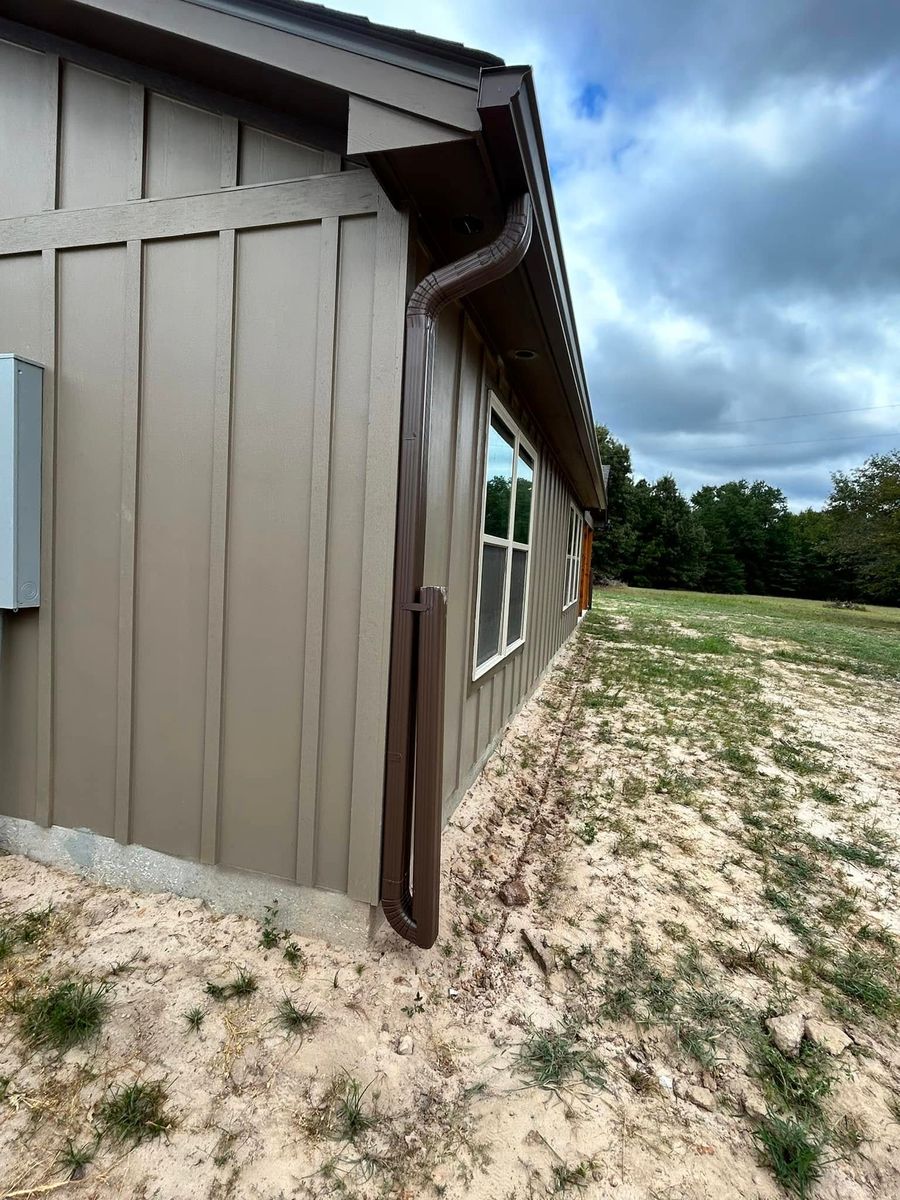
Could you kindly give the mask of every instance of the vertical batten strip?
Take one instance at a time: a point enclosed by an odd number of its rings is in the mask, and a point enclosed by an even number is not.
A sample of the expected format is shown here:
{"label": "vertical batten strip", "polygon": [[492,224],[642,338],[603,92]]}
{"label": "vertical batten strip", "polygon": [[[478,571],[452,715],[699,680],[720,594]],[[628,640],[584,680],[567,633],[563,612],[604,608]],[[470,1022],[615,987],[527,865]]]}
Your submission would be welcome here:
{"label": "vertical batten strip", "polygon": [[443,567],[443,578],[447,581],[448,593],[451,582],[454,535],[452,516],[455,510],[457,477],[456,464],[461,383],[467,320],[465,310],[461,305],[456,315],[455,347],[453,379],[451,390],[450,439],[449,485],[446,511],[442,516],[450,525],[446,542],[446,551]]}
{"label": "vertical batten strip", "polygon": [[127,844],[130,838],[133,710],[135,562],[137,489],[141,377],[142,248],[141,241],[129,241],[126,245],[124,380],[122,422],[122,449],[119,562],[120,566],[117,667],[117,710],[114,836],[120,844]]}
{"label": "vertical batten strip", "polygon": [[[449,588],[454,588],[454,577],[464,584],[455,595],[448,593],[448,628],[451,621],[460,623],[460,636],[462,679],[456,681],[457,694],[454,709],[454,733],[452,782],[451,795],[459,789],[460,749],[464,727],[464,710],[468,687],[469,624],[468,589],[463,582],[470,575],[469,562],[470,556],[469,530],[457,509],[460,499],[467,512],[475,495],[473,474],[467,478],[467,492],[460,493],[455,476],[455,465],[460,455],[462,439],[467,438],[468,430],[463,428],[464,399],[462,370],[469,348],[469,323],[465,308],[461,310],[459,362],[456,391],[456,400],[452,430],[453,442],[453,503],[450,510],[450,548],[448,574]],[[447,673],[448,682],[454,678],[452,666]],[[445,756],[449,750],[445,744],[444,750]],[[451,706],[447,705],[447,712],[451,712]],[[475,388],[479,382],[476,374]],[[477,410],[473,404],[472,415]],[[480,344],[478,350],[480,361]]]}
{"label": "vertical batten strip", "polygon": [[129,131],[130,151],[129,174],[127,193],[128,199],[142,199],[144,189],[145,129],[145,88],[137,82],[131,82],[129,92]]}
{"label": "vertical batten strip", "polygon": [[240,130],[238,120],[232,117],[223,115],[221,119],[222,123],[222,147],[220,187],[229,188],[236,186],[238,181],[238,170]]}
{"label": "vertical batten strip", "polygon": [[369,410],[365,487],[362,573],[366,596],[360,608],[358,676],[354,730],[348,873],[348,895],[377,905],[380,891],[381,826],[383,810],[388,674],[393,611],[394,551],[398,481],[394,465],[398,461],[405,312],[406,255],[408,250],[408,220],[382,194],[377,216]]}
{"label": "vertical batten strip", "polygon": [[236,236],[234,229],[220,232],[217,291],[215,391],[214,403],[208,599],[208,635],[206,673],[203,782],[200,859],[205,863],[216,863],[218,856],[218,845],[223,692],[228,506],[233,378]]}
{"label": "vertical batten strip", "polygon": [[41,603],[38,615],[38,676],[36,754],[36,792],[35,821],[45,827],[51,825],[53,812],[53,602],[55,523],[55,451],[57,416],[56,352],[57,338],[57,258],[55,250],[42,253],[41,324],[41,357],[43,365],[42,451],[41,568]]}
{"label": "vertical batten strip", "polygon": [[475,466],[470,491],[475,501],[470,505],[468,539],[468,561],[466,565],[466,593],[463,599],[465,613],[464,656],[464,679],[459,708],[460,735],[457,756],[457,788],[468,771],[473,751],[477,755],[477,735],[480,712],[480,686],[476,693],[472,748],[464,751],[464,739],[467,704],[469,700],[477,632],[475,621],[477,580],[482,548],[481,540],[483,517],[484,466],[487,413],[489,405],[487,353],[482,339],[478,335],[478,363],[476,374],[473,413],[475,419],[474,446]]}
{"label": "vertical batten strip", "polygon": [[339,218],[326,218],[321,221],[315,386],[310,482],[310,517],[307,580],[307,610],[302,700],[300,761],[298,787],[298,830],[296,860],[297,882],[313,885],[315,866],[316,815],[320,740],[319,729],[321,697],[329,491],[340,228]]}
{"label": "vertical batten strip", "polygon": [[46,93],[47,114],[46,139],[44,148],[46,192],[43,208],[47,210],[55,210],[57,206],[58,188],[59,136],[60,106],[60,61],[57,54],[46,53],[47,80]]}

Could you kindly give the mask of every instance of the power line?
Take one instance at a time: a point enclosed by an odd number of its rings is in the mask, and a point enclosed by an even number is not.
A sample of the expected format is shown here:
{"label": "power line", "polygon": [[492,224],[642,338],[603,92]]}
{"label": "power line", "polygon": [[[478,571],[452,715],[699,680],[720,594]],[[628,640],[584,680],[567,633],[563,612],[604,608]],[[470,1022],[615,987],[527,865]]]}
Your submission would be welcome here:
{"label": "power line", "polygon": [[731,420],[718,422],[716,427],[750,423],[810,418],[826,416],[896,409],[900,407],[900,403],[891,403],[891,404],[850,409],[836,410],[829,410],[772,416]]}
{"label": "power line", "polygon": [[873,438],[895,437],[900,438],[900,431],[896,430],[888,433],[855,435],[836,438],[811,439],[780,441],[771,441],[760,443],[741,443],[717,448],[725,450],[729,449],[740,450],[772,446],[783,446],[817,444],[825,443],[832,444],[854,440],[866,440]]}

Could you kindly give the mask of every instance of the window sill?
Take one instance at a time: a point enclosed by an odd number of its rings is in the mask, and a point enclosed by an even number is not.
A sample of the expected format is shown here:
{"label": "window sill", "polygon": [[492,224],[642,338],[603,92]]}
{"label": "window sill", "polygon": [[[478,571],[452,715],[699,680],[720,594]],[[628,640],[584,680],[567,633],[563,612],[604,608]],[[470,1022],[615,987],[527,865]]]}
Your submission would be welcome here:
{"label": "window sill", "polygon": [[503,654],[499,655],[483,664],[473,672],[468,689],[470,693],[479,688],[523,650],[527,640],[523,638],[506,649]]}

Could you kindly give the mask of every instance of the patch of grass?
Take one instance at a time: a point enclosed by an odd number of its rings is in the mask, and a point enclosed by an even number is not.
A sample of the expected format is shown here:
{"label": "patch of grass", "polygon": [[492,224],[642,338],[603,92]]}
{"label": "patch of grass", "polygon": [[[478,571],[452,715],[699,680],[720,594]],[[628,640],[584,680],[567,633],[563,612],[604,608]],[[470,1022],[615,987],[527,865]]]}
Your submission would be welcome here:
{"label": "patch of grass", "polygon": [[640,1063],[626,1068],[625,1075],[636,1094],[647,1096],[661,1094],[663,1090],[655,1073],[648,1067]]}
{"label": "patch of grass", "polygon": [[581,1024],[573,1020],[565,1020],[560,1028],[547,1030],[531,1027],[529,1034],[519,1051],[519,1064],[524,1073],[531,1077],[537,1085],[553,1089],[558,1088],[571,1081],[577,1080],[596,1085],[602,1084],[604,1080],[599,1062],[593,1053],[580,1042]]}
{"label": "patch of grass", "polygon": [[8,927],[0,927],[0,963],[10,956],[16,948],[17,942],[12,930]]}
{"label": "patch of grass", "polygon": [[587,845],[593,844],[597,838],[598,828],[596,819],[590,818],[582,823],[576,830],[577,836]]}
{"label": "patch of grass", "polygon": [[581,694],[582,705],[587,708],[592,710],[608,708],[615,709],[624,707],[625,700],[621,693],[621,687],[614,691],[607,690],[597,691],[586,689]]}
{"label": "patch of grass", "polygon": [[839,895],[822,906],[819,911],[820,918],[836,929],[841,929],[854,916],[859,912],[859,905],[848,895]]}
{"label": "patch of grass", "polygon": [[306,1033],[311,1032],[321,1024],[324,1018],[308,1003],[302,1008],[285,995],[279,1003],[277,1010],[277,1020],[288,1033]]}
{"label": "patch of grass", "polygon": [[684,943],[690,936],[686,925],[681,922],[668,919],[664,919],[659,922],[660,931],[673,941],[680,943]]}
{"label": "patch of grass", "polygon": [[866,922],[857,929],[854,934],[855,940],[874,943],[890,958],[898,957],[898,938],[882,925]]}
{"label": "patch of grass", "polygon": [[900,1013],[900,994],[898,990],[896,969],[888,958],[879,956],[872,952],[864,954],[854,950],[839,957],[832,969],[827,971],[825,977],[849,999],[871,1015],[882,1018],[892,1017]]}
{"label": "patch of grass", "polygon": [[587,1159],[573,1165],[563,1164],[558,1165],[553,1168],[550,1185],[550,1195],[554,1196],[563,1194],[573,1188],[581,1190],[587,1187],[593,1176],[596,1164],[595,1159]]}
{"label": "patch of grass", "polygon": [[807,1041],[802,1044],[799,1055],[795,1058],[785,1056],[762,1029],[751,1038],[748,1049],[751,1057],[751,1069],[770,1105],[778,1112],[807,1123],[820,1121],[822,1117],[822,1102],[832,1089],[835,1081],[833,1067],[827,1054]]}
{"label": "patch of grass", "polygon": [[70,1136],[58,1156],[61,1169],[68,1173],[70,1179],[75,1180],[82,1178],[86,1167],[93,1161],[96,1151],[96,1144],[90,1144],[78,1145]]}
{"label": "patch of grass", "polygon": [[718,753],[719,760],[740,774],[751,775],[755,773],[757,768],[757,760],[751,752],[742,746],[733,743],[725,746]]}
{"label": "patch of grass", "polygon": [[804,1200],[821,1175],[822,1165],[823,1143],[805,1123],[770,1115],[763,1120],[754,1135],[778,1182],[790,1193]]}
{"label": "patch of grass", "polygon": [[887,865],[887,860],[882,852],[869,845],[860,845],[850,842],[843,841],[829,837],[817,839],[818,847],[826,854],[855,864],[876,868],[881,868]]}
{"label": "patch of grass", "polygon": [[25,1002],[21,1010],[23,1034],[34,1047],[52,1049],[62,1052],[75,1045],[83,1043],[98,1033],[108,1013],[110,985],[103,983],[95,983],[88,979],[79,978],[68,980]]}
{"label": "patch of grass", "polygon": [[717,1060],[717,1042],[713,1032],[690,1023],[686,1022],[677,1024],[675,1032],[677,1044],[689,1056],[707,1070],[711,1070],[715,1067]]}
{"label": "patch of grass", "polygon": [[836,806],[845,803],[842,797],[836,792],[822,784],[814,783],[811,787],[811,792],[812,798],[818,802],[831,806]]}
{"label": "patch of grass", "polygon": [[196,1006],[183,1014],[186,1021],[190,1029],[194,1032],[198,1033],[205,1019],[205,1013],[200,1007]]}
{"label": "patch of grass", "polygon": [[157,1137],[171,1129],[174,1123],[165,1112],[166,1091],[163,1082],[140,1082],[123,1086],[111,1092],[98,1108],[99,1123],[103,1132],[118,1141],[137,1144]]}
{"label": "patch of grass", "polygon": [[896,841],[873,820],[860,826],[859,833],[867,844],[888,853],[896,851]]}
{"label": "patch of grass", "polygon": [[770,941],[762,941],[752,945],[744,942],[741,946],[716,944],[714,948],[723,968],[730,971],[742,971],[753,974],[764,979],[769,978],[772,972],[772,962],[769,954],[773,947]]}
{"label": "patch of grass", "polygon": [[810,753],[808,747],[799,745],[784,739],[777,739],[772,743],[771,752],[773,761],[779,766],[798,775],[805,775],[819,773],[826,769],[824,765],[815,755]]}
{"label": "patch of grass", "polygon": [[622,795],[625,802],[632,806],[636,805],[640,801],[646,796],[647,790],[647,783],[645,779],[634,775],[628,775],[623,779],[622,790]]}
{"label": "patch of grass", "polygon": [[863,1123],[852,1115],[845,1115],[836,1123],[831,1132],[831,1141],[846,1154],[856,1153],[860,1148],[870,1137]]}
{"label": "patch of grass", "polygon": [[208,980],[205,986],[205,993],[218,1002],[224,1002],[233,997],[248,996],[257,991],[258,985],[256,978],[247,968],[240,968],[232,980],[225,983],[216,983]]}
{"label": "patch of grass", "polygon": [[634,990],[626,986],[607,985],[599,1010],[602,1017],[609,1020],[621,1020],[627,1018],[637,1019],[637,997]]}
{"label": "patch of grass", "polygon": [[258,985],[255,976],[247,970],[242,968],[238,972],[234,980],[230,986],[233,995],[238,996],[244,996],[249,995],[257,991]]}
{"label": "patch of grass", "polygon": [[31,910],[13,919],[0,924],[0,962],[12,955],[16,950],[34,943],[43,935],[49,924],[53,910],[51,905],[45,909]]}
{"label": "patch of grass", "polygon": [[364,1132],[375,1126],[377,1119],[375,1112],[367,1112],[363,1103],[366,1095],[372,1085],[372,1081],[364,1087],[355,1078],[347,1076],[335,1098],[335,1125],[337,1136],[346,1141],[352,1141]]}
{"label": "patch of grass", "polygon": [[657,795],[667,795],[677,802],[684,803],[690,798],[694,790],[693,783],[689,777],[679,771],[665,771],[657,779],[654,790]]}

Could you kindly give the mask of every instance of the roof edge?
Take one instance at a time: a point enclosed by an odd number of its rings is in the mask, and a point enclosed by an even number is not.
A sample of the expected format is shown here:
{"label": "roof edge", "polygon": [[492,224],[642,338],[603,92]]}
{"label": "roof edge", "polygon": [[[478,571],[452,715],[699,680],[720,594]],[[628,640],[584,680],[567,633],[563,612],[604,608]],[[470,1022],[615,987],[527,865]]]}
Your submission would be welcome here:
{"label": "roof edge", "polygon": [[[578,338],[552,187],[531,68],[527,66],[495,66],[482,69],[477,105],[491,162],[497,172],[501,192],[513,191],[525,184],[532,198],[535,212],[535,239],[540,244],[555,303],[558,330],[557,347],[564,350],[557,364],[564,376],[564,390],[579,430],[579,437],[600,507],[607,508],[607,494],[595,431],[593,415]],[[517,164],[509,161],[514,151],[518,159]]]}
{"label": "roof edge", "polygon": [[341,12],[301,0],[186,0],[190,4],[267,26],[278,31],[297,35],[337,48],[376,57],[383,61],[456,84],[478,88],[480,70],[489,67],[503,66],[503,60],[494,55],[454,42],[372,22],[366,17]]}

